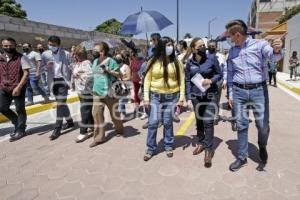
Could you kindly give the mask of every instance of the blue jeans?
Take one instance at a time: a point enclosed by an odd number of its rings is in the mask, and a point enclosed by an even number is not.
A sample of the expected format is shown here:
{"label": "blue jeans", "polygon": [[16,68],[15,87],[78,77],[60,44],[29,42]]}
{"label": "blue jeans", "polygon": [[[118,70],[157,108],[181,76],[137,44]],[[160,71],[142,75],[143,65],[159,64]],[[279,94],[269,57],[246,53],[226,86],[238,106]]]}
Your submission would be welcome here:
{"label": "blue jeans", "polygon": [[148,146],[147,153],[148,153],[152,155],[154,154],[157,148],[156,135],[157,137],[157,130],[159,122],[162,121],[164,126],[163,130],[164,140],[164,147],[166,151],[171,150],[173,150],[174,137],[173,126],[173,120],[174,108],[179,99],[179,92],[171,94],[163,94],[155,93],[151,92],[150,97],[151,110],[150,113],[148,130],[147,141],[147,148]]}
{"label": "blue jeans", "polygon": [[39,85],[39,80],[36,76],[35,74],[30,74],[28,78],[27,91],[27,95],[28,101],[33,103],[33,91],[35,91],[43,96],[44,98],[47,97],[47,96],[45,92]]}
{"label": "blue jeans", "polygon": [[253,113],[255,118],[255,121],[258,132],[258,143],[259,147],[266,147],[268,139],[270,130],[269,123],[269,99],[267,85],[261,86],[257,88],[253,89],[243,89],[238,87],[234,85],[233,88],[233,97],[235,114],[237,126],[238,139],[239,149],[238,156],[240,159],[244,159],[248,157],[248,138],[249,116],[249,109],[253,109]]}
{"label": "blue jeans", "polygon": [[126,108],[125,104],[128,102],[128,98],[126,97],[121,97],[119,100],[119,104],[118,111],[121,113],[125,114],[126,112]]}
{"label": "blue jeans", "polygon": [[49,96],[50,94],[48,83],[48,73],[49,72],[45,71],[41,73],[41,79],[43,86],[43,88],[47,95]]}

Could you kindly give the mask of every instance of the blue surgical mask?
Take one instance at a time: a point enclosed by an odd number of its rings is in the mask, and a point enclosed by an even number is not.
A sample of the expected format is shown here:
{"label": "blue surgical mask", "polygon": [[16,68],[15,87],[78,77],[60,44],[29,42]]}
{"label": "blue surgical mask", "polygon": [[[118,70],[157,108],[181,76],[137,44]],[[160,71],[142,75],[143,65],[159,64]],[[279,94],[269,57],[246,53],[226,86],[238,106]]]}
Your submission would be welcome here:
{"label": "blue surgical mask", "polygon": [[52,51],[52,52],[56,52],[58,49],[58,47],[54,46],[48,45],[48,49]]}
{"label": "blue surgical mask", "polygon": [[226,40],[229,46],[234,47],[235,45],[235,44],[231,39],[230,37],[227,37]]}

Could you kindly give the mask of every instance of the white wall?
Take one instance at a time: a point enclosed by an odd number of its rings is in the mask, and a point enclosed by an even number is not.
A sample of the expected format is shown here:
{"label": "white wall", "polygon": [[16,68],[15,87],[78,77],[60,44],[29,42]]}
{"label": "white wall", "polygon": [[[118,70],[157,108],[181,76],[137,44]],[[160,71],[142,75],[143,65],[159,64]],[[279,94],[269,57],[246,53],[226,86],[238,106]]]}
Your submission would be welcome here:
{"label": "white wall", "polygon": [[289,71],[288,67],[289,65],[288,61],[292,53],[292,51],[297,51],[298,53],[298,59],[300,55],[300,14],[299,12],[299,14],[295,16],[291,19],[288,22],[288,33],[285,40],[285,54],[283,72],[289,72]]}
{"label": "white wall", "polygon": [[280,11],[284,11],[284,8],[287,7],[292,7],[296,5],[300,4],[300,0],[271,0],[271,2],[265,3],[259,3],[258,6],[258,12],[263,12]]}

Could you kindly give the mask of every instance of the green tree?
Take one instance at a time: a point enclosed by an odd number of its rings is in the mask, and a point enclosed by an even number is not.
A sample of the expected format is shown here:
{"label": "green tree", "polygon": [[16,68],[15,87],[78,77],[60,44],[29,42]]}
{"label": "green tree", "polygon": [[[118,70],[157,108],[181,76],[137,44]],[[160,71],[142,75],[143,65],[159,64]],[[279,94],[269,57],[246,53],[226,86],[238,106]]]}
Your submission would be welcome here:
{"label": "green tree", "polygon": [[280,24],[285,22],[292,18],[294,16],[298,14],[299,12],[300,14],[300,4],[295,6],[294,6],[291,8],[286,8],[285,13],[285,14],[281,16],[278,20],[278,21]]}
{"label": "green tree", "polygon": [[22,10],[21,4],[15,2],[17,1],[14,0],[0,0],[0,15],[4,15],[14,17],[26,19],[27,15],[26,11],[24,10]]}
{"label": "green tree", "polygon": [[97,31],[111,34],[118,35],[118,33],[121,27],[122,23],[117,20],[113,18],[108,20],[107,20],[101,24],[96,27],[95,31]]}

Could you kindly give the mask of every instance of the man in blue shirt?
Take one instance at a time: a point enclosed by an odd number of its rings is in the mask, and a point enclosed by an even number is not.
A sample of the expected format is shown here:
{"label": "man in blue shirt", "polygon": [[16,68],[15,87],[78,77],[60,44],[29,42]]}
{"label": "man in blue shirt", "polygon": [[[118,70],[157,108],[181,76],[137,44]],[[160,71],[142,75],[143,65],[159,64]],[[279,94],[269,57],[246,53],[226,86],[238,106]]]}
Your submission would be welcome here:
{"label": "man in blue shirt", "polygon": [[226,27],[228,34],[228,42],[232,47],[229,52],[227,67],[228,67],[227,79],[229,92],[229,104],[234,107],[237,125],[239,149],[237,160],[230,165],[230,171],[236,171],[247,163],[248,151],[249,108],[252,108],[258,132],[259,155],[263,164],[267,164],[268,154],[266,148],[270,130],[269,125],[269,102],[268,91],[266,82],[267,78],[267,69],[265,69],[264,61],[268,59],[273,61],[277,61],[283,58],[282,47],[282,41],[278,39],[274,40],[271,47],[267,41],[251,39],[247,37],[247,25],[241,20],[235,20],[228,23]]}

